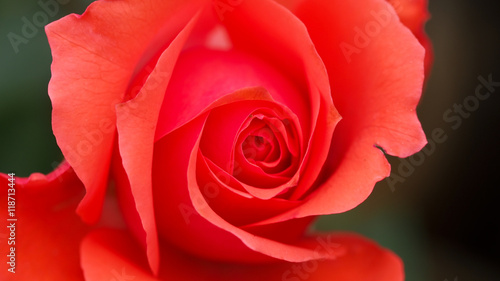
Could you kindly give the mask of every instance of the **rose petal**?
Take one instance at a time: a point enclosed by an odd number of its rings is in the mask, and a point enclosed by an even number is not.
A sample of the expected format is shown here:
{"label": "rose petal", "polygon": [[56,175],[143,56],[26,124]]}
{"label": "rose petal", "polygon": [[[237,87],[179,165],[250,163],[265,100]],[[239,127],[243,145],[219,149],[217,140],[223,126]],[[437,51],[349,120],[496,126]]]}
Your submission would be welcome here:
{"label": "rose petal", "polygon": [[125,231],[102,229],[89,234],[82,243],[82,266],[86,279],[90,281],[111,280],[134,280],[138,281],[163,280],[206,280],[229,281],[237,280],[248,281],[260,280],[265,281],[273,281],[277,280],[290,281],[302,280],[321,281],[325,280],[348,281],[370,280],[375,281],[404,281],[404,275],[401,260],[391,252],[381,248],[372,242],[356,235],[339,233],[311,238],[309,242],[319,251],[329,251],[342,244],[347,249],[345,255],[334,260],[315,260],[304,263],[280,263],[255,265],[211,262],[186,255],[166,245],[162,249],[162,268],[159,279],[148,274],[146,259],[141,253],[141,249]]}
{"label": "rose petal", "polygon": [[424,48],[426,49],[425,60],[426,78],[429,75],[433,58],[433,54],[431,42],[424,30],[425,23],[429,18],[429,13],[427,9],[428,5],[428,0],[388,0],[395,9],[402,23],[408,27],[413,33],[417,38]]}
{"label": "rose petal", "polygon": [[[32,175],[28,178],[15,178],[15,195],[10,195],[8,190],[9,178],[6,174],[0,174],[0,185],[2,189],[0,196],[2,211],[0,215],[1,220],[7,224],[15,223],[15,236],[11,233],[10,229],[4,226],[0,230],[0,253],[4,260],[3,267],[0,273],[0,280],[33,280],[35,275],[40,280],[61,281],[72,280],[84,280],[79,264],[79,257],[78,250],[80,241],[89,229],[74,212],[84,193],[84,187],[68,164],[64,162],[54,171],[46,176],[38,173]],[[9,259],[10,247],[15,247],[15,274],[7,270],[10,266],[4,263]],[[15,202],[15,217],[9,217],[7,210],[8,195],[10,197],[9,201]],[[54,267],[54,263],[57,263],[57,270],[49,270]],[[7,221],[14,218],[18,221]],[[15,238],[7,241],[8,237]]]}
{"label": "rose petal", "polygon": [[[422,92],[423,74],[423,49],[409,32],[400,23],[391,6],[380,0],[370,0],[360,9],[358,4],[342,1],[327,1],[316,0],[306,2],[298,12],[299,17],[306,23],[315,44],[328,69],[334,102],[347,123],[362,132],[354,134],[371,136],[374,140],[373,145],[381,145],[389,154],[405,157],[410,155],[422,148],[426,141],[416,114],[416,108]],[[378,24],[383,25],[378,34],[372,37],[367,47],[362,48],[361,53],[352,55],[350,64],[339,46],[342,42],[355,43],[357,26],[366,30]],[[324,27],[333,29],[335,36],[324,36]],[[357,11],[353,13],[344,13],[333,18],[331,14],[338,14],[339,9],[345,11]],[[388,16],[387,22],[383,22],[383,16]],[[321,5],[321,9],[311,3]]]}
{"label": "rose petal", "polygon": [[159,49],[169,43],[182,27],[193,15],[196,7],[203,1],[172,1],[148,0],[146,1],[97,1],[91,4],[83,15],[70,15],[47,26],[46,31],[53,55],[52,76],[49,86],[49,93],[53,107],[53,130],[59,146],[67,160],[85,185],[87,192],[78,209],[78,212],[87,223],[96,223],[101,212],[106,186],[115,130],[115,118],[114,106],[124,98],[131,79],[135,73],[136,69],[153,57]]}
{"label": "rose petal", "polygon": [[[238,182],[230,175],[226,173],[216,166],[210,163],[209,160],[203,158],[199,160],[197,169],[199,185],[203,187],[202,192],[211,208],[219,215],[232,224],[238,226],[254,223],[267,218],[277,215],[294,207],[298,206],[301,202],[288,200],[277,198],[273,198],[266,200],[259,199],[252,196],[243,196],[234,190],[239,190]],[[232,187],[228,189],[228,185]]]}
{"label": "rose petal", "polygon": [[137,242],[129,233],[120,230],[100,229],[92,232],[85,237],[81,244],[81,264],[85,277],[85,281],[118,280],[133,280],[140,281],[159,280],[152,275],[149,269],[148,261],[141,246]]}
{"label": "rose petal", "polygon": [[[390,167],[379,146],[392,155],[406,157],[419,150],[425,145],[426,140],[416,114],[416,107],[422,92],[423,74],[423,49],[412,34],[400,22],[392,7],[386,1],[376,0],[367,1],[361,6],[356,2],[315,0],[306,2],[295,12],[306,24],[316,46],[326,65],[329,72],[334,102],[343,118],[334,134],[330,156],[323,170],[326,182],[299,208],[268,222],[312,215],[337,213],[346,211],[360,204],[371,192],[375,183],[389,175]],[[388,16],[388,21],[376,36],[371,37],[369,44],[350,56],[345,56],[341,49],[342,43],[355,44],[357,27],[364,28],[378,23],[377,19],[381,13]]]}
{"label": "rose petal", "polygon": [[[299,90],[283,75],[265,61],[241,52],[231,51],[217,51],[200,48],[196,48],[185,52],[180,56],[163,102],[161,113],[162,119],[159,120],[156,140],[160,138],[199,115],[206,107],[222,97],[240,89],[251,87],[261,87],[267,90],[277,102],[287,105],[287,98],[300,95]],[[305,113],[302,104],[299,111],[293,111],[299,116],[299,120],[309,121],[307,113]]]}
{"label": "rose petal", "polygon": [[302,2],[306,0],[274,0],[277,2],[286,7],[292,11],[299,5],[300,5],[301,1]]}
{"label": "rose petal", "polygon": [[135,205],[144,231],[144,236],[138,237],[146,248],[149,262],[154,273],[158,273],[159,261],[158,245],[153,204],[151,174],[155,132],[161,104],[177,58],[197,20],[196,15],[178,35],[160,57],[155,68],[136,97],[129,101],[116,105],[118,139],[119,149],[123,167],[127,175]]}
{"label": "rose petal", "polygon": [[427,0],[387,0],[394,8],[398,15],[402,23],[406,26],[413,32],[419,31],[423,31],[424,22],[429,18],[429,14],[427,10]]}

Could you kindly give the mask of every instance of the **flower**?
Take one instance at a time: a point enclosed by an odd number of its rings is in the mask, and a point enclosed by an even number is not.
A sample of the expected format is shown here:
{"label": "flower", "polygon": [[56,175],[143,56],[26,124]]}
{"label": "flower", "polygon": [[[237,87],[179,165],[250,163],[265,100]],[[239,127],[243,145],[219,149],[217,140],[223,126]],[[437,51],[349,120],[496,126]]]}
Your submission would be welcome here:
{"label": "flower", "polygon": [[[128,230],[111,230],[101,221],[97,226],[85,227],[71,212],[67,224],[80,226],[77,237],[68,240],[68,246],[80,245],[80,253],[67,253],[72,268],[79,254],[84,277],[89,280],[153,279],[180,280],[326,280],[359,280],[369,276],[376,280],[403,280],[402,263],[394,254],[357,235],[344,233],[310,234],[305,231],[316,216],[344,212],[360,204],[371,192],[375,183],[389,175],[390,167],[383,152],[405,158],[422,148],[426,141],[415,111],[421,94],[424,75],[424,49],[388,2],[380,0],[350,1],[282,1],[258,0],[128,1],[95,1],[82,16],[70,15],[46,27],[53,55],[52,76],[49,93],[53,106],[53,131],[67,162],[47,177],[37,175],[40,181],[20,179],[20,191],[31,195],[33,182],[41,182],[39,190],[81,190],[83,184],[86,192],[76,211],[82,220],[93,226],[103,217],[115,216],[103,208],[110,178]],[[65,200],[55,200],[42,207],[50,210]],[[50,280],[67,280],[71,275],[64,272]],[[29,213],[32,222],[38,213]],[[70,197],[80,199],[77,192]]]}

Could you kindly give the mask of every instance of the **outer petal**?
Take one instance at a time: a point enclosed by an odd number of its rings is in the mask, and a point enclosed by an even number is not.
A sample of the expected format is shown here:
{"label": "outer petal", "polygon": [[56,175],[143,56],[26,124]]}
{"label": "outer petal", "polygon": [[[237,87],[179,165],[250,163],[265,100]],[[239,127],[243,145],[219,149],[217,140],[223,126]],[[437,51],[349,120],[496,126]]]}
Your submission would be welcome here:
{"label": "outer petal", "polygon": [[413,35],[400,22],[392,7],[387,2],[380,0],[367,0],[361,5],[353,1],[335,1],[313,0],[304,2],[295,12],[306,25],[317,48],[328,70],[335,105],[343,117],[335,131],[329,158],[323,172],[326,181],[296,213],[285,214],[284,216],[302,217],[314,214],[328,214],[346,211],[361,203],[371,192],[375,183],[389,175],[390,167],[382,152],[377,146],[382,147],[389,154],[404,157],[408,156],[425,146],[426,140],[416,114],[416,107],[421,95],[424,75],[423,66],[424,51]]}
{"label": "outer petal", "polygon": [[[185,43],[197,19],[196,15],[173,41],[160,57],[155,68],[136,97],[128,102],[116,106],[118,138],[119,148],[124,170],[127,174],[134,202],[140,219],[141,227],[145,231],[143,237],[139,237],[147,249],[147,253],[153,272],[157,273],[159,264],[158,242],[153,203],[153,198],[151,176],[152,171],[154,138],[161,104],[177,58]],[[128,188],[122,185],[121,188]]]}
{"label": "outer petal", "polygon": [[387,0],[395,9],[402,23],[408,27],[412,32],[419,32],[423,31],[423,26],[425,22],[429,17],[429,14],[427,10],[427,0]]}
{"label": "outer petal", "polygon": [[428,4],[428,0],[388,0],[394,7],[402,23],[408,27],[413,33],[417,38],[424,48],[426,49],[425,60],[426,78],[430,71],[433,55],[431,42],[430,41],[424,30],[425,21],[429,18],[429,14],[427,8]]}
{"label": "outer petal", "polygon": [[[63,163],[54,171],[47,176],[40,174],[33,174],[28,178],[15,178],[15,195],[10,195],[15,201],[15,217],[8,217],[7,206],[8,198],[8,176],[0,173],[0,184],[2,192],[0,194],[1,206],[0,218],[5,224],[15,223],[15,236],[4,225],[0,230],[0,253],[4,262],[0,274],[0,280],[33,280],[35,275],[37,280],[55,281],[78,280],[84,280],[79,264],[79,243],[87,231],[87,227],[75,213],[75,209],[84,192],[84,187],[67,163]],[[7,271],[8,266],[6,262],[10,253],[10,247],[15,247],[16,264],[15,275]],[[15,244],[9,245],[7,241],[15,241]],[[8,221],[8,219],[17,219],[17,221]],[[6,240],[10,237],[16,238],[12,240]]]}
{"label": "outer petal", "polygon": [[148,274],[145,256],[141,255],[141,249],[127,233],[115,230],[98,230],[87,236],[82,244],[82,266],[87,281],[114,280],[134,280],[139,281],[148,280],[183,280],[196,281],[200,280],[213,281],[253,280],[272,281],[280,280],[287,281],[307,280],[314,281],[334,280],[339,281],[357,281],[361,280],[376,281],[404,281],[403,268],[400,259],[390,252],[359,236],[346,234],[333,234],[312,239],[308,242],[315,245],[318,252],[330,250],[340,244],[344,245],[349,250],[345,255],[335,260],[315,260],[304,263],[291,263],[285,262],[270,264],[253,265],[218,263],[199,259],[183,254],[173,248],[166,247],[162,249],[162,270],[159,278],[154,278]]}
{"label": "outer petal", "polygon": [[142,248],[130,234],[124,231],[114,230],[95,230],[84,239],[81,245],[81,266],[84,272],[85,280],[90,281],[115,280],[129,280],[142,281],[159,280],[152,275],[148,265],[147,259]]}
{"label": "outer petal", "polygon": [[46,30],[53,54],[52,77],[49,86],[49,93],[53,106],[53,130],[59,146],[67,160],[85,185],[87,192],[77,211],[86,222],[96,222],[101,212],[114,140],[116,119],[114,106],[126,97],[133,97],[133,93],[127,94],[131,80],[139,69],[169,43],[193,14],[194,8],[202,1],[174,1],[147,0],[143,1],[97,1],[91,4],[83,16],[71,15],[47,26]]}
{"label": "outer petal", "polygon": [[[424,26],[429,17],[428,6],[428,0],[387,0],[395,9],[402,23],[408,27],[426,50],[425,61],[426,77],[428,77],[433,59],[433,55],[432,46],[430,41],[424,30]],[[275,0],[292,11],[296,11],[300,4],[308,0]]]}

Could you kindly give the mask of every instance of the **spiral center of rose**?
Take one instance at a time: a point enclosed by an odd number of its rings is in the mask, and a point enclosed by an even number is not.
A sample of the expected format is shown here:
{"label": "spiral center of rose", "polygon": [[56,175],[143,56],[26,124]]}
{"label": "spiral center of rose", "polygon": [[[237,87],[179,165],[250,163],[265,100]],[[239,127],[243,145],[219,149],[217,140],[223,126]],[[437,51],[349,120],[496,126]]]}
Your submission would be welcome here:
{"label": "spiral center of rose", "polygon": [[[297,141],[294,137],[296,128],[288,126],[277,116],[269,116],[258,112],[254,112],[245,123],[246,123],[239,135],[241,146],[241,152],[244,157],[238,157],[238,150],[232,153],[236,153],[236,161],[240,161],[238,165],[249,165],[250,168],[257,167],[267,174],[277,174],[287,170],[292,162],[292,158],[298,157],[296,149],[297,147]],[[234,172],[233,174],[238,177],[238,173]]]}
{"label": "spiral center of rose", "polygon": [[[308,132],[309,116],[303,108],[305,102],[299,90],[283,72],[263,61],[244,53],[232,51],[216,51],[204,49],[192,49],[181,54],[174,70],[164,103],[166,110],[161,114],[166,123],[173,119],[194,120],[196,114],[195,110],[191,116],[177,108],[189,108],[196,108],[199,115],[204,121],[201,132],[200,143],[200,153],[210,172],[224,186],[236,192],[243,192],[261,198],[270,198],[283,193],[297,184],[298,170],[304,156],[306,143],[303,139],[302,132]],[[172,103],[179,104],[174,108],[168,106]],[[189,99],[176,99],[187,95]]]}
{"label": "spiral center of rose", "polygon": [[255,161],[260,161],[264,160],[271,150],[272,146],[268,139],[265,139],[264,137],[256,135],[251,135],[253,136],[248,136],[245,140],[242,145],[243,153],[247,159],[252,159]]}

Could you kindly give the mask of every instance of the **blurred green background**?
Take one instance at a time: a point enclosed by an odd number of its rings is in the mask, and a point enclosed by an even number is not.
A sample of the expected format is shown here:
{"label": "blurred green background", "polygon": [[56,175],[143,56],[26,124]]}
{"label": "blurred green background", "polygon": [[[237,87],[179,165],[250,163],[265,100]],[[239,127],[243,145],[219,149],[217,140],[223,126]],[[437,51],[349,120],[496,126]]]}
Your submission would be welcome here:
{"label": "blurred green background", "polygon": [[[494,81],[500,81],[500,10],[495,0],[430,0],[431,19],[426,28],[434,44],[435,60],[433,70],[417,113],[429,138],[434,128],[442,128],[448,137],[444,143],[437,145],[434,152],[424,158],[404,180],[391,187],[386,181],[380,182],[369,199],[354,210],[343,214],[322,217],[316,224],[316,229],[327,230],[336,229],[360,232],[396,252],[405,261],[407,281],[436,280],[475,280],[487,281],[500,280],[500,229],[498,205],[500,142],[500,87],[463,121],[462,125],[456,130],[443,120],[443,114],[455,104],[461,104],[465,98],[474,94],[480,75],[486,78],[491,74]],[[7,38],[10,31],[20,35],[24,17],[31,20],[41,9],[37,1],[1,1],[0,9],[0,172],[14,172],[19,176],[26,176],[33,172],[49,172],[63,159],[51,132],[50,117],[51,106],[47,93],[51,60],[50,51],[43,28],[35,26],[36,32],[26,44],[20,43],[17,54]],[[55,15],[46,16],[48,21],[53,21],[71,12],[82,13],[91,0],[67,1]],[[396,172],[402,160],[389,156]],[[45,19],[41,17],[37,20],[42,24]]]}

